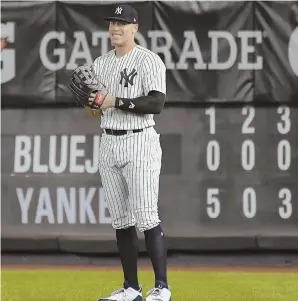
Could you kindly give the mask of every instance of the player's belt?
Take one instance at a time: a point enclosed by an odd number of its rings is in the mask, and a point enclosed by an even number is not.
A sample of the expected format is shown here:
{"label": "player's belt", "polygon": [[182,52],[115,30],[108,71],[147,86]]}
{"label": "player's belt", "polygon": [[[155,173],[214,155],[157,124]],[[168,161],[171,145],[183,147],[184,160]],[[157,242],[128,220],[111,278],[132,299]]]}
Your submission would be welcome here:
{"label": "player's belt", "polygon": [[128,130],[116,130],[108,129],[104,129],[104,132],[109,135],[114,135],[119,136],[128,134],[133,133],[142,132],[143,130],[144,129]]}

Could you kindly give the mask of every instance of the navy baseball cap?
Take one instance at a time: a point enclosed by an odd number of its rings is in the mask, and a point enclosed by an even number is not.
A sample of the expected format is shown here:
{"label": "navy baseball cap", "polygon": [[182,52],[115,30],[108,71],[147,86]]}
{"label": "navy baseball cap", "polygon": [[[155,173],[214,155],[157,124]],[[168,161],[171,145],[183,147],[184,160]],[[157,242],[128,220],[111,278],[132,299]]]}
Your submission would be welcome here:
{"label": "navy baseball cap", "polygon": [[113,11],[111,16],[104,19],[104,20],[109,21],[117,20],[119,21],[123,21],[129,23],[138,24],[138,14],[136,10],[131,6],[126,4],[122,4],[124,5],[119,5],[115,7]]}

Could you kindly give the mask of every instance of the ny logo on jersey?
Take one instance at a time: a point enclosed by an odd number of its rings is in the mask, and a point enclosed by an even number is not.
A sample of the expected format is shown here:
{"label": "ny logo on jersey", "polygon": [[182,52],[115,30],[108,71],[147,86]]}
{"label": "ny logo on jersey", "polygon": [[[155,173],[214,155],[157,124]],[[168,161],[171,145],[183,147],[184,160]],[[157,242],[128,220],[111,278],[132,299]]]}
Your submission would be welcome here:
{"label": "ny logo on jersey", "polygon": [[124,80],[124,87],[128,87],[128,83],[129,84],[132,86],[134,85],[133,80],[134,78],[137,74],[136,70],[134,69],[130,72],[132,73],[127,74],[127,68],[124,69],[124,70],[120,72],[121,77],[120,82],[121,86]]}
{"label": "ny logo on jersey", "polygon": [[115,11],[115,14],[120,14],[121,16],[123,8],[121,7],[117,7]]}

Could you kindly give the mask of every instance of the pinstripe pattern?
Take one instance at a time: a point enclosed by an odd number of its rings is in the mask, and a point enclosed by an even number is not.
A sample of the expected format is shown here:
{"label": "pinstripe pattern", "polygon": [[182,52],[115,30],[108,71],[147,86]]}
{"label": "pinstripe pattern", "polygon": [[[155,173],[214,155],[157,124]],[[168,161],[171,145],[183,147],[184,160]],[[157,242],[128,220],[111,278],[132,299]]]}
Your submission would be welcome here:
{"label": "pinstripe pattern", "polygon": [[[135,114],[117,109],[111,108],[104,110],[100,125],[104,129],[120,129],[124,130],[145,129],[141,132],[118,136],[103,134],[101,138],[99,167],[105,196],[112,220],[112,226],[116,229],[126,228],[135,224],[141,232],[156,227],[160,222],[158,212],[159,179],[161,167],[162,150],[160,144],[160,136],[154,129],[155,122],[152,114]],[[115,57],[114,50],[95,60],[94,66],[99,79],[105,84],[112,95],[125,98],[134,98],[148,94],[151,89],[166,93],[166,69],[160,58],[152,52],[140,46],[136,46],[131,52],[120,58]],[[120,84],[121,78],[120,73],[126,68],[129,75],[134,68],[138,74],[133,78],[133,84],[124,88],[124,83]]]}
{"label": "pinstripe pattern", "polygon": [[[166,94],[166,68],[159,56],[147,49],[137,45],[131,52],[118,59],[113,50],[95,60],[94,64],[94,68],[101,82],[106,85],[109,93],[116,97],[131,98],[135,98],[146,95],[148,94],[150,90],[156,90]],[[154,119],[152,114],[135,114],[117,109],[114,108],[104,109],[101,119],[101,128],[118,129],[126,130],[139,129],[155,125]],[[138,74],[134,78],[132,86],[125,87],[120,84],[121,77],[120,73],[126,68],[128,71],[128,75],[134,68]]]}
{"label": "pinstripe pattern", "polygon": [[160,146],[159,135],[152,126],[142,132],[120,136],[116,136],[103,134],[101,140],[99,169],[101,176],[104,191],[111,217],[113,227],[117,229],[137,225],[141,232],[159,225],[158,206],[159,178],[161,166],[162,150]]}

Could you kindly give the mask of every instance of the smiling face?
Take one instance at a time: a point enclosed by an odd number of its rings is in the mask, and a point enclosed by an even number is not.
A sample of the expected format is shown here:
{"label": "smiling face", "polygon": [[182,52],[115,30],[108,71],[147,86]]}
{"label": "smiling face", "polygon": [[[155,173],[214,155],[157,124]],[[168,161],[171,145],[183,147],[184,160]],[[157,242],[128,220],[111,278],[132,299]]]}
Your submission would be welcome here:
{"label": "smiling face", "polygon": [[138,29],[138,25],[136,24],[131,24],[121,21],[120,21],[114,20],[116,21],[111,21],[109,27],[109,34],[111,41],[112,45],[115,46],[119,47],[124,46],[130,43],[134,42],[134,36]]}

